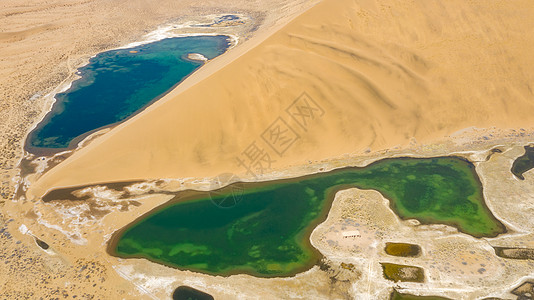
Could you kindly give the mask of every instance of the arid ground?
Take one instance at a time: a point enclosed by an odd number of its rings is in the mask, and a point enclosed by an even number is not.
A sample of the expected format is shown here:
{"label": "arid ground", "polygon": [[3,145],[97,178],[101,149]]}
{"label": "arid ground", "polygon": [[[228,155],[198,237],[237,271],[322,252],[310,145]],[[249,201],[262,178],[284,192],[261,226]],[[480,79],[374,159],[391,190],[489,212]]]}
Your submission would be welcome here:
{"label": "arid ground", "polygon": [[[219,299],[387,299],[394,288],[403,293],[444,296],[453,299],[516,298],[510,292],[523,282],[534,278],[534,260],[498,258],[493,247],[534,248],[534,177],[532,171],[525,173],[525,180],[517,180],[510,171],[513,161],[523,153],[523,146],[534,141],[534,8],[529,1],[379,1],[375,0],[271,1],[117,1],[97,0],[19,1],[5,0],[0,7],[0,223],[0,298],[169,299],[176,286],[187,285],[206,291]],[[106,245],[112,233],[171,198],[154,189],[180,190],[190,188],[207,189],[219,173],[233,173],[245,180],[264,180],[297,176],[344,166],[362,166],[381,158],[410,155],[425,157],[456,154],[473,161],[481,178],[488,207],[509,231],[495,238],[474,238],[445,225],[420,225],[416,220],[400,220],[388,206],[388,200],[377,192],[352,189],[338,192],[327,220],[314,230],[310,241],[325,256],[321,265],[290,278],[265,279],[244,275],[219,277],[172,269],[141,259],[118,259],[107,254]],[[237,46],[208,63],[164,97],[130,120],[92,135],[75,150],[43,157],[24,151],[25,136],[50,109],[54,95],[76,79],[75,70],[99,52],[140,41],[172,24],[182,26],[168,34],[221,33],[237,36]],[[46,192],[58,188],[120,181],[143,181],[131,187],[131,197],[123,199],[103,185],[88,191],[89,199],[82,201],[41,201]],[[395,282],[383,278],[381,263],[392,263],[421,267],[425,273],[425,283]],[[413,259],[389,256],[382,251],[386,242],[405,242],[421,245],[422,255]],[[213,16],[230,13],[242,15],[245,22],[194,30],[187,25],[208,22]],[[245,152],[254,144],[266,155],[263,164],[243,162]],[[284,144],[273,138],[274,128],[287,133]],[[342,233],[358,230],[359,237],[344,238]],[[36,238],[47,243],[47,250],[37,245]]]}

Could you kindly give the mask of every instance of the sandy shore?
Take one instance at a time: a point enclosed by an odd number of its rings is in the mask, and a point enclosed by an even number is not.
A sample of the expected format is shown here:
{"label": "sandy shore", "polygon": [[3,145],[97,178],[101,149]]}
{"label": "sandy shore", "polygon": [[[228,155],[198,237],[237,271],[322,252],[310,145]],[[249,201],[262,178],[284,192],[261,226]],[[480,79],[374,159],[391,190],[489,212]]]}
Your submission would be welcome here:
{"label": "sandy shore", "polygon": [[[32,193],[40,198],[49,188],[103,182],[145,179],[195,177],[209,178],[225,172],[233,172],[244,178],[254,179],[236,159],[246,160],[245,152],[252,146],[267,153],[260,173],[284,170],[288,167],[377,151],[445,138],[457,131],[470,127],[489,128],[494,126],[501,129],[531,127],[534,119],[531,85],[533,79],[530,70],[534,65],[534,37],[529,32],[534,9],[525,2],[501,4],[455,1],[445,4],[436,2],[384,4],[380,2],[360,3],[326,0],[306,12],[256,46],[252,43],[217,59],[189,78],[180,86],[139,115],[113,129],[48,172],[33,185]],[[277,129],[288,132],[286,145],[273,143],[274,134],[265,130]],[[307,118],[297,114],[303,103],[311,103]],[[525,17],[514,17],[518,13]]]}
{"label": "sandy shore", "polygon": [[[55,261],[58,278],[48,277],[48,285],[36,285],[45,291],[69,279],[77,283],[58,290],[77,295],[87,286],[86,293],[114,297],[145,297],[149,299],[166,299],[178,285],[189,285],[207,292],[219,299],[259,299],[258,294],[273,300],[304,297],[318,299],[387,299],[393,287],[408,293],[426,295],[441,295],[456,299],[475,299],[492,296],[508,299],[510,290],[526,278],[534,276],[532,261],[503,259],[496,256],[490,246],[521,247],[534,247],[533,230],[529,212],[534,209],[534,178],[531,172],[525,174],[525,181],[516,180],[510,172],[512,161],[522,154],[522,146],[534,139],[534,132],[511,132],[499,137],[494,131],[490,140],[474,131],[461,134],[440,143],[414,145],[408,149],[392,150],[378,154],[369,153],[356,158],[332,161],[319,165],[307,165],[288,170],[282,177],[291,177],[348,165],[364,165],[384,157],[460,155],[474,162],[483,183],[487,205],[499,220],[506,224],[510,232],[495,238],[479,239],[458,232],[455,228],[442,225],[421,225],[411,220],[402,220],[391,211],[388,201],[377,192],[351,189],[338,192],[327,220],[315,229],[310,241],[326,258],[321,267],[317,266],[293,277],[268,279],[242,275],[222,277],[177,270],[141,259],[121,259],[107,255],[106,246],[113,233],[168,200],[172,196],[148,192],[154,190],[155,182],[135,185],[131,187],[131,198],[121,199],[117,192],[100,186],[87,191],[90,199],[83,201],[20,201],[7,203],[2,212],[16,219],[3,225],[26,250],[40,263]],[[395,283],[382,278],[380,262],[397,263],[422,267],[425,271],[425,283]],[[423,254],[416,258],[400,258],[386,255],[383,250],[385,242],[409,242],[422,246]],[[170,181],[160,184],[169,190],[206,189],[211,182],[190,178],[174,183]],[[52,248],[45,252],[38,247],[31,236],[20,231],[22,225]],[[343,238],[343,231],[359,231],[360,236],[353,238]],[[79,272],[90,279],[79,282],[75,279]],[[20,291],[13,282],[8,281],[9,291]],[[88,274],[83,266],[98,266]],[[37,271],[49,276],[49,271],[36,267]],[[503,152],[490,155],[496,147]],[[350,271],[344,265],[354,266]]]}

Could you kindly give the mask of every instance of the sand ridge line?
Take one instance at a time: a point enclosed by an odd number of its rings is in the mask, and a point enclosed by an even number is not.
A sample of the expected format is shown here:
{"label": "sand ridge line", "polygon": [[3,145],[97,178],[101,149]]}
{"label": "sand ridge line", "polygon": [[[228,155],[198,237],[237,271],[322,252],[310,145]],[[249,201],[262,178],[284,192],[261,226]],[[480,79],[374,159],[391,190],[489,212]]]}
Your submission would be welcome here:
{"label": "sand ridge line", "polygon": [[[434,4],[394,4],[395,8],[378,5],[369,7],[349,1],[334,1],[326,0],[300,15],[282,28],[246,51],[240,50],[215,60],[159,101],[129,121],[118,126],[44,175],[34,187],[37,198],[51,187],[145,178],[213,177],[217,174],[228,172],[244,175],[246,171],[235,162],[255,140],[276,161],[272,167],[276,170],[333,157],[363,154],[366,150],[379,151],[397,146],[407,147],[414,138],[421,143],[438,140],[466,127],[489,128],[493,126],[503,129],[529,127],[534,117],[526,112],[534,109],[534,105],[526,100],[529,92],[525,87],[530,78],[523,70],[528,65],[534,66],[534,59],[510,43],[497,45],[490,41],[502,39],[502,31],[486,31],[486,27],[461,27],[467,23],[479,22],[483,24],[494,21],[501,24],[501,10],[514,10],[510,5],[496,11],[492,6],[477,8],[483,12],[474,13],[474,4],[457,1],[446,5],[447,15],[442,15]],[[262,133],[279,117],[300,136],[300,140],[281,156],[270,150],[272,145],[262,141]],[[286,110],[304,92],[326,112],[308,128],[302,129]],[[524,49],[534,49],[534,40],[527,35],[512,33],[526,27],[519,19],[514,18],[502,24],[508,29],[509,39],[522,44]],[[461,43],[454,42],[473,30],[487,35],[487,39],[468,39]],[[508,57],[516,57],[513,68],[501,64],[502,56],[498,50]],[[427,22],[452,25],[435,31],[435,26],[421,26]],[[471,50],[488,48],[499,48],[476,56]],[[488,85],[488,81],[498,86],[495,93]],[[400,15],[396,18],[389,18],[393,9]],[[510,99],[503,108],[502,97]],[[479,72],[467,71],[483,67]],[[526,16],[534,11],[522,11]]]}

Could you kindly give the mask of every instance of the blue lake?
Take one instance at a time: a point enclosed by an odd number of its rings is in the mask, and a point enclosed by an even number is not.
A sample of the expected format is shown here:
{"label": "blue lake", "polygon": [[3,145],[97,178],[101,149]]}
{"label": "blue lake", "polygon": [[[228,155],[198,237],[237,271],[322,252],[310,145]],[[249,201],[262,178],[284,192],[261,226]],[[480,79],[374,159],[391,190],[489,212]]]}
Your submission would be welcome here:
{"label": "blue lake", "polygon": [[201,66],[203,62],[187,60],[188,53],[200,53],[210,60],[225,52],[229,46],[228,36],[199,36],[170,38],[147,44],[125,49],[113,50],[101,53],[91,59],[87,65],[79,69],[80,79],[76,80],[68,90],[56,95],[56,101],[52,109],[38,126],[29,134],[26,146],[30,152],[55,151],[73,147],[86,136],[96,130],[124,120],[145,108],[149,104],[165,94],[185,78]]}

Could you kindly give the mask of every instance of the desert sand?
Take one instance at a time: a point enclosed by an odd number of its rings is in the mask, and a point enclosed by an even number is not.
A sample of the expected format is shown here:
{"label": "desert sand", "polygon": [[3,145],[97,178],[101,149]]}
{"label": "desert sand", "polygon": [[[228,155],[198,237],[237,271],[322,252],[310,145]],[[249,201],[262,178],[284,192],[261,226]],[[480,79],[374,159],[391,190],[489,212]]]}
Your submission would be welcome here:
{"label": "desert sand", "polygon": [[[244,161],[251,145],[267,153],[261,170],[253,172],[265,174],[294,166],[396,147],[406,147],[411,142],[426,142],[444,138],[464,128],[518,128],[532,127],[534,106],[532,89],[534,60],[531,54],[534,50],[534,8],[527,0],[493,4],[486,1],[425,1],[385,3],[378,1],[334,1],[326,0],[301,15],[255,47],[243,47],[220,57],[186,80],[182,85],[140,114],[97,139],[45,174],[32,187],[30,196],[40,197],[51,188],[103,182],[143,179],[194,177],[209,178],[224,172],[232,172],[251,180],[256,180],[237,159]],[[314,101],[306,116],[295,116],[293,102],[301,106],[303,93]],[[272,149],[273,132],[266,129],[278,129],[287,133],[285,145],[279,139]]]}
{"label": "desert sand", "polygon": [[[393,288],[411,294],[448,296],[453,299],[511,298],[510,290],[534,276],[532,260],[499,259],[491,247],[534,247],[532,215],[534,211],[534,172],[526,172],[524,181],[516,180],[508,169],[534,135],[533,96],[534,8],[529,1],[494,2],[482,1],[373,1],[325,0],[319,3],[300,1],[236,1],[212,2],[67,0],[26,2],[24,6],[10,0],[0,9],[0,64],[2,196],[0,207],[0,298],[19,299],[44,297],[90,299],[169,299],[174,288],[185,284],[213,294],[216,299],[347,299],[387,299]],[[218,174],[232,172],[246,180],[262,180],[303,175],[349,165],[365,165],[380,158],[410,155],[430,157],[451,154],[463,156],[474,162],[483,184],[488,206],[510,231],[494,239],[475,239],[445,225],[420,226],[415,220],[402,221],[389,209],[388,200],[377,192],[352,189],[338,192],[327,220],[314,229],[310,242],[325,256],[321,265],[290,278],[265,279],[244,275],[222,277],[177,270],[140,259],[119,259],[105,252],[111,234],[171,198],[153,191],[153,185],[161,178],[169,190],[208,189]],[[167,24],[203,23],[210,14],[239,13],[251,18],[244,28],[219,28],[215,31],[239,36],[238,46],[208,63],[163,98],[124,123],[94,135],[73,152],[52,157],[36,157],[22,151],[25,134],[50,109],[53,93],[76,78],[73,72],[96,53],[145,39],[145,34]],[[144,179],[129,199],[120,199],[115,191],[102,186],[89,190],[89,200],[41,202],[45,192],[56,187]],[[380,262],[418,266],[425,270],[425,283],[391,282],[382,277]],[[409,242],[419,244],[424,251],[419,258],[397,258],[383,253],[384,242]],[[352,239],[343,238],[343,232],[357,230],[361,235]],[[46,242],[50,249],[39,248],[34,237]],[[19,183],[30,189],[13,194]]]}
{"label": "desert sand", "polygon": [[[53,94],[59,91],[76,78],[75,73],[76,69],[86,64],[90,57],[100,52],[143,40],[144,35],[168,24],[204,23],[207,16],[215,14],[236,13],[246,15],[251,21],[243,26],[236,26],[229,31],[234,34],[239,32],[243,41],[284,24],[296,15],[314,4],[314,1],[294,0],[257,1],[225,0],[221,1],[163,0],[120,0],[116,1],[98,0],[61,0],[57,1],[35,0],[26,1],[6,0],[0,6],[0,158],[0,201],[13,198],[15,190],[15,178],[18,173],[17,166],[23,155],[23,144],[27,134],[33,126],[43,118],[53,102]],[[224,32],[224,28],[218,28],[217,32]]]}

